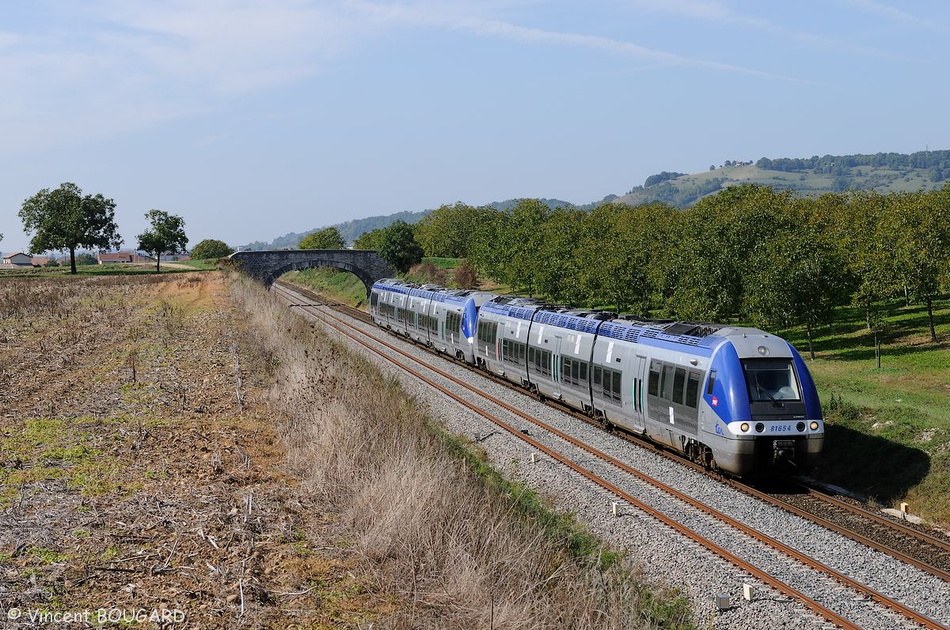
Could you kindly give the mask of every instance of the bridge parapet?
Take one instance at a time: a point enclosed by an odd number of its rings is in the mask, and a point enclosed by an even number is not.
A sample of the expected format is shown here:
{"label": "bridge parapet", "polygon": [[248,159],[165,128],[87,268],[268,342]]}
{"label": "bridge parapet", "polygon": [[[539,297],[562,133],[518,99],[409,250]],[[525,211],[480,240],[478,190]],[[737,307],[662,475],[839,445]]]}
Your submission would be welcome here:
{"label": "bridge parapet", "polygon": [[380,279],[395,276],[395,271],[373,250],[270,250],[266,251],[243,251],[232,254],[230,258],[240,270],[269,287],[278,278],[286,272],[316,267],[329,267],[341,269],[355,274],[365,285],[368,295],[374,282]]}

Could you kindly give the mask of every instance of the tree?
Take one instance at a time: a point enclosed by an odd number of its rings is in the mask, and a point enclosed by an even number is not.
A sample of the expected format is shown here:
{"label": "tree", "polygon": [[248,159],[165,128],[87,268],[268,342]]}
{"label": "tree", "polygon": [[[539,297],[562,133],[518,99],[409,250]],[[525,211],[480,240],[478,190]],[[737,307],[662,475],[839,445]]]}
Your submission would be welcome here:
{"label": "tree", "polygon": [[614,305],[617,311],[630,311],[644,317],[656,305],[663,277],[660,271],[669,267],[663,262],[670,240],[668,236],[672,223],[678,215],[678,211],[664,204],[657,203],[632,208],[622,204],[603,204],[588,214],[586,236],[579,241],[578,250],[584,263],[582,270],[584,286],[592,301]]}
{"label": "tree", "polygon": [[363,250],[373,250],[378,251],[381,247],[385,237],[386,228],[378,228],[368,232],[364,232],[355,239],[354,244],[354,249]]}
{"label": "tree", "polygon": [[160,260],[162,253],[174,254],[182,251],[187,247],[188,239],[184,231],[184,220],[179,216],[170,214],[164,211],[153,209],[144,214],[151,224],[153,228],[138,235],[139,249],[155,255],[156,259],[156,270],[160,273]]}
{"label": "tree", "polygon": [[77,266],[81,266],[94,265],[98,264],[97,258],[92,254],[87,252],[83,252],[76,256],[76,262]]}
{"label": "tree", "polygon": [[494,226],[494,240],[488,244],[495,252],[494,270],[497,275],[496,279],[508,285],[514,289],[524,291],[531,295],[539,288],[541,281],[540,267],[545,264],[543,251],[544,237],[544,225],[551,217],[552,211],[545,203],[538,199],[521,199],[507,212],[501,213],[500,221]]}
{"label": "tree", "polygon": [[929,330],[931,341],[937,341],[933,312],[933,302],[940,294],[950,261],[950,214],[947,203],[950,199],[950,188],[945,186],[943,190],[929,193],[906,193],[893,195],[883,227],[893,240],[896,251],[894,261],[897,277],[911,296],[925,304],[927,308]]}
{"label": "tree", "polygon": [[334,227],[328,227],[309,234],[302,239],[299,245],[299,249],[329,249],[333,250],[338,249],[343,249],[345,246],[345,241],[338,229]]}
{"label": "tree", "polygon": [[537,253],[544,262],[536,267],[535,288],[553,300],[578,305],[586,297],[583,291],[582,274],[588,263],[578,255],[576,247],[586,233],[586,225],[587,213],[579,209],[567,207],[553,210],[543,225],[538,226],[543,238]]}
{"label": "tree", "polygon": [[830,237],[840,250],[841,256],[854,279],[853,303],[864,309],[868,331],[879,327],[882,318],[880,307],[882,301],[896,294],[901,285],[895,267],[896,254],[893,235],[888,230],[885,219],[887,215],[888,198],[876,191],[857,191],[834,197],[822,196],[818,201],[837,198],[841,203],[829,225]]}
{"label": "tree", "polygon": [[205,239],[197,244],[191,251],[191,258],[196,259],[216,259],[228,256],[235,251],[223,241],[215,239]]}
{"label": "tree", "polygon": [[387,261],[398,272],[404,274],[414,265],[422,261],[423,250],[414,237],[413,228],[404,221],[398,220],[385,229],[383,239],[378,251],[380,257]]}
{"label": "tree", "polygon": [[845,265],[836,248],[822,239],[816,228],[803,222],[795,229],[785,230],[769,240],[748,262],[749,273],[747,277],[744,308],[745,313],[764,326],[786,327],[805,325],[810,358],[814,361],[813,334],[816,326],[828,323],[833,319],[835,307],[848,301]]}
{"label": "tree", "polygon": [[115,201],[105,198],[100,194],[83,196],[80,187],[67,181],[54,190],[44,189],[24,201],[19,212],[26,234],[33,234],[30,244],[30,253],[39,253],[50,250],[69,251],[70,257],[71,273],[76,274],[76,257],[75,252],[77,248],[118,248],[122,242],[114,219]]}
{"label": "tree", "polygon": [[789,225],[788,210],[791,199],[790,191],[777,192],[768,187],[751,184],[745,184],[725,189],[714,196],[705,198],[685,214],[670,242],[675,243],[668,268],[676,274],[675,281],[667,280],[666,286],[671,288],[666,301],[667,309],[678,318],[720,321],[739,315],[744,295],[748,261],[777,233],[794,227]]}
{"label": "tree", "polygon": [[480,214],[478,210],[461,202],[457,202],[454,206],[444,205],[426,215],[415,227],[416,238],[422,247],[426,256],[460,258],[468,256]]}

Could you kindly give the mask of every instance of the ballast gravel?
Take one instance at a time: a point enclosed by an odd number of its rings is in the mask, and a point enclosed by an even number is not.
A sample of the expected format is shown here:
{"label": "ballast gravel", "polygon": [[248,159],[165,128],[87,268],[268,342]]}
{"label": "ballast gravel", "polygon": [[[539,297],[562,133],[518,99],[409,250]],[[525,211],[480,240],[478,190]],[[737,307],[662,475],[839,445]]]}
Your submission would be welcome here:
{"label": "ballast gravel", "polygon": [[[478,443],[496,469],[535,490],[561,512],[570,513],[611,547],[625,551],[649,579],[680,589],[691,600],[696,627],[717,629],[780,628],[832,628],[831,624],[796,600],[779,592],[561,464],[541,454],[515,434],[511,434],[327,326],[328,333],[378,364],[385,373],[393,375],[430,415],[452,433]],[[423,349],[365,322],[350,320],[351,324],[370,335],[379,336],[427,365],[436,362],[436,367],[658,480],[864,584],[945,625],[950,624],[950,584],[789,513],[766,504],[541,403],[527,395],[503,386],[446,359],[439,359]],[[889,630],[919,626],[857,592],[817,573],[710,517],[553,436],[546,431],[426,370],[427,376],[458,395],[486,407],[490,412],[556,451],[574,459],[639,500],[650,505],[867,630]],[[720,610],[719,595],[728,596],[728,606]],[[378,343],[379,349],[388,355],[395,354]],[[751,587],[751,600],[743,597]]]}

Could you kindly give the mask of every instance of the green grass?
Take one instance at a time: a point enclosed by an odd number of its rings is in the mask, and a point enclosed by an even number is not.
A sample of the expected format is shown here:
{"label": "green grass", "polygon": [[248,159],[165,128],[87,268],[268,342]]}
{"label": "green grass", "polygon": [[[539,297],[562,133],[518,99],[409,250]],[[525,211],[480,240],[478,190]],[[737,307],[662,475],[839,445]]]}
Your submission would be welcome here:
{"label": "green grass", "polygon": [[218,268],[217,263],[219,259],[191,259],[177,262],[178,265],[184,265],[199,270],[214,270]]}
{"label": "green grass", "polygon": [[[925,308],[919,305],[905,306],[897,302],[886,305],[886,324],[881,337],[881,368],[877,367],[873,335],[865,327],[860,309],[841,309],[839,321],[818,333],[815,340],[816,360],[807,362],[818,387],[828,425],[825,452],[818,477],[869,496],[888,506],[907,500],[913,512],[945,524],[950,522],[950,299],[933,305],[938,342],[930,341]],[[790,330],[782,334],[802,351],[808,347],[802,330]]]}
{"label": "green grass", "polygon": [[329,295],[336,299],[349,305],[358,307],[363,305],[367,301],[366,287],[358,277],[351,273],[334,269],[320,268],[311,268],[306,270],[291,272],[284,275],[282,279],[304,286],[318,292]]}
{"label": "green grass", "polygon": [[[85,277],[108,276],[156,275],[155,265],[146,265],[136,266],[119,263],[92,265],[83,265],[77,266],[77,273],[73,275],[68,264],[64,267],[38,268],[31,268],[20,270],[0,270],[0,278],[25,277]],[[214,269],[213,265],[203,266],[206,261],[197,261],[194,265],[187,262],[175,263],[184,265],[188,264],[189,268],[168,267],[164,261],[161,266],[161,274],[174,273],[189,273],[199,270]]]}
{"label": "green grass", "polygon": [[95,495],[115,489],[123,476],[122,468],[115,457],[105,454],[101,447],[112,445],[122,439],[118,435],[112,436],[112,442],[99,440],[85,427],[93,419],[80,417],[70,420],[43,418],[28,418],[5,436],[0,436],[0,451],[12,465],[0,467],[0,509],[19,500],[22,489],[34,484],[59,480],[69,489],[88,495]]}

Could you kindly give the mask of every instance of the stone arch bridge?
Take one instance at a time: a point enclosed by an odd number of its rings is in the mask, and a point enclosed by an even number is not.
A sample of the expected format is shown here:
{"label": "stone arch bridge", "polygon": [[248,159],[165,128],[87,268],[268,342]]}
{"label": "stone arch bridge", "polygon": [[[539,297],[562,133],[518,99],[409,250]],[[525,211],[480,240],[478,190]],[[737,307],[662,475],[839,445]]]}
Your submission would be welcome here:
{"label": "stone arch bridge", "polygon": [[269,287],[278,278],[286,272],[316,267],[329,267],[341,269],[355,274],[365,285],[368,296],[374,282],[380,279],[395,276],[394,270],[372,250],[272,250],[268,251],[243,251],[232,254],[230,258],[237,268]]}

